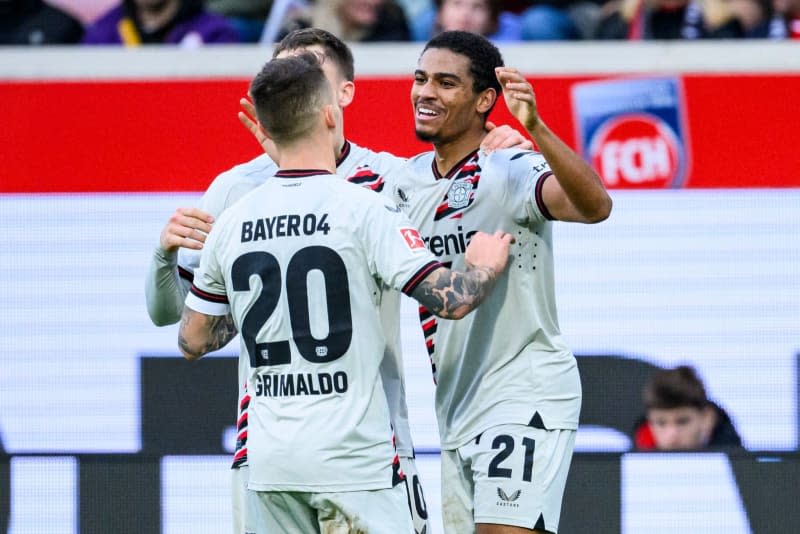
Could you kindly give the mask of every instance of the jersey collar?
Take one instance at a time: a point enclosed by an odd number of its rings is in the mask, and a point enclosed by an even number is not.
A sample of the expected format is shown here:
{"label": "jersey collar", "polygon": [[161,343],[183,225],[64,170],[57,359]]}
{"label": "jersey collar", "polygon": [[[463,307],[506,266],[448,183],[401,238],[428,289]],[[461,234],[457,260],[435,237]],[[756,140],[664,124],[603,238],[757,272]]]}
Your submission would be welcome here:
{"label": "jersey collar", "polygon": [[294,178],[315,176],[324,175],[331,175],[330,171],[322,169],[281,169],[276,172],[275,177],[284,178]]}
{"label": "jersey collar", "polygon": [[349,155],[351,151],[351,145],[349,141],[345,140],[343,145],[339,156],[336,162],[337,167],[341,165]]}
{"label": "jersey collar", "polygon": [[432,167],[433,174],[436,180],[443,179],[450,179],[470,160],[478,153],[478,149],[476,149],[470,153],[463,158],[457,163],[444,175],[440,173],[437,167],[435,158],[435,154],[431,165]]}

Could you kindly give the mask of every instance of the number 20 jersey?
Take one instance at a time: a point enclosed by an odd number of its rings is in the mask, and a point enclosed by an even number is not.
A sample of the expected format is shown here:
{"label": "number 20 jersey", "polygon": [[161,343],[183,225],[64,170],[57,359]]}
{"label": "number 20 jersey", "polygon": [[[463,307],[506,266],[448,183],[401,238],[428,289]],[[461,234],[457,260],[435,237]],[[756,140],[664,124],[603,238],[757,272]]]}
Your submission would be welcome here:
{"label": "number 20 jersey", "polygon": [[386,488],[399,481],[388,406],[378,370],[386,347],[378,311],[382,283],[408,293],[439,265],[406,218],[388,199],[321,171],[280,171],[221,215],[209,237],[185,305],[204,314],[219,315],[231,312],[241,336],[241,357],[250,359],[248,427],[249,488],[257,490],[329,492]]}
{"label": "number 20 jersey", "polygon": [[[383,328],[387,344],[385,349],[386,357],[382,363],[381,374],[390,409],[398,454],[407,457],[413,456],[413,446],[409,424],[406,400],[399,324],[400,296],[395,290],[385,290],[382,295],[381,310]],[[391,194],[391,184],[398,172],[404,172],[405,159],[385,152],[375,152],[346,140],[337,163],[337,175],[351,182],[382,194]],[[221,174],[215,179],[201,199],[200,208],[216,217],[246,194],[263,183],[278,171],[278,167],[265,153],[250,161],[236,166]],[[247,440],[248,430],[247,409],[251,397],[245,386],[249,370],[247,366],[240,365],[238,377],[239,394],[236,418],[237,435],[233,467],[247,465]],[[178,262],[180,275],[190,283],[200,260],[200,251],[180,248]]]}
{"label": "number 20 jersey", "polygon": [[487,154],[476,151],[466,157],[445,176],[441,176],[434,165],[432,152],[422,154],[408,161],[413,172],[401,175],[395,186],[396,201],[419,229],[427,246],[439,260],[459,270],[465,268],[464,251],[474,231],[493,233],[497,230],[509,231],[515,239],[506,271],[499,277],[495,289],[477,309],[459,321],[439,319],[421,309],[421,322],[437,385],[435,399],[442,449],[456,449],[492,426],[510,423],[528,424],[549,429],[577,429],[581,398],[581,389],[576,360],[562,338],[556,312],[551,218],[541,198],[541,188],[552,171],[540,153],[508,149]]}

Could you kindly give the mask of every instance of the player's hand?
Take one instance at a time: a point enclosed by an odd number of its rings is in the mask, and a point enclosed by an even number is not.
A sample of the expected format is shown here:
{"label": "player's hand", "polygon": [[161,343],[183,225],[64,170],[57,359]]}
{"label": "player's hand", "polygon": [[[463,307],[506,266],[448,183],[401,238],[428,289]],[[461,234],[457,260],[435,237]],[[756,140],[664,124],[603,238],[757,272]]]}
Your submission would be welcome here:
{"label": "player's hand", "polygon": [[243,125],[256,139],[262,146],[266,139],[266,137],[257,124],[255,108],[251,101],[248,98],[242,97],[239,102],[243,110],[238,112],[238,118]]}
{"label": "player's hand", "polygon": [[503,88],[503,93],[506,104],[509,110],[529,132],[537,126],[540,120],[536,103],[535,95],[531,84],[521,75],[517,69],[506,67],[499,67],[495,69],[497,78]]}
{"label": "player's hand", "polygon": [[279,162],[277,149],[273,142],[259,126],[256,117],[255,107],[249,99],[245,98],[240,98],[240,104],[244,111],[238,112],[238,118],[243,125],[255,138],[265,152],[269,155],[271,159],[277,163]]}
{"label": "player's hand", "polygon": [[503,272],[507,266],[510,250],[510,246],[513,241],[511,234],[501,231],[497,231],[492,235],[482,232],[475,233],[471,238],[465,253],[465,262],[468,268],[487,268],[492,270],[497,275]]}
{"label": "player's hand", "polygon": [[482,142],[480,148],[485,152],[489,153],[495,150],[507,148],[517,148],[523,150],[532,150],[533,144],[530,140],[523,136],[520,132],[508,125],[496,126],[494,123],[487,121],[485,125],[487,133]]}
{"label": "player's hand", "polygon": [[160,247],[167,252],[175,252],[180,247],[196,250],[202,249],[208,233],[214,220],[213,216],[197,208],[177,208],[160,234]]}

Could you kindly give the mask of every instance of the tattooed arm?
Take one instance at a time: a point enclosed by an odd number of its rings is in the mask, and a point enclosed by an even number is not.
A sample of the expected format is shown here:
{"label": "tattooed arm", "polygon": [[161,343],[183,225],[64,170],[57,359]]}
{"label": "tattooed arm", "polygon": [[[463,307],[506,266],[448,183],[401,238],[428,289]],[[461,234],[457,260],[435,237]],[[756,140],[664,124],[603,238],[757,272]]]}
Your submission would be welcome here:
{"label": "tattooed arm", "polygon": [[466,272],[455,271],[442,267],[432,272],[414,289],[411,296],[437,316],[448,319],[461,319],[480,304],[494,287],[497,277],[504,271],[508,261],[509,247],[513,237],[509,234],[498,230],[493,236],[480,232],[472,236],[465,255],[465,261],[468,268]]}
{"label": "tattooed arm", "polygon": [[428,275],[415,289],[411,296],[437,316],[448,319],[461,319],[481,303],[490,292],[494,286],[498,273],[487,267],[476,267],[465,272],[453,271],[442,266]]}
{"label": "tattooed arm", "polygon": [[207,315],[193,310],[185,306],[183,310],[178,339],[179,348],[187,360],[195,360],[210,352],[215,351],[225,346],[237,333],[231,315],[219,316]]}

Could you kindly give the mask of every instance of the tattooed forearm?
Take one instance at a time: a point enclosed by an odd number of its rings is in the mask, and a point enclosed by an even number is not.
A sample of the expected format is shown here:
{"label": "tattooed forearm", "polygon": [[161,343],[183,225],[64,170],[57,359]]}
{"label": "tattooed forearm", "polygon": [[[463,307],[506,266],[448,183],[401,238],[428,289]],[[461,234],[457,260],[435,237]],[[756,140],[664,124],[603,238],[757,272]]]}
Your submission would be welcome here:
{"label": "tattooed forearm", "polygon": [[197,359],[210,352],[215,351],[225,346],[237,333],[231,315],[221,316],[211,316],[196,312],[188,308],[184,308],[178,339],[179,347],[187,359]]}
{"label": "tattooed forearm", "polygon": [[459,319],[465,316],[483,301],[494,285],[497,275],[493,270],[485,267],[474,267],[465,272],[452,271],[443,267],[435,271],[419,284],[411,296],[417,300],[434,314],[447,319]]}

